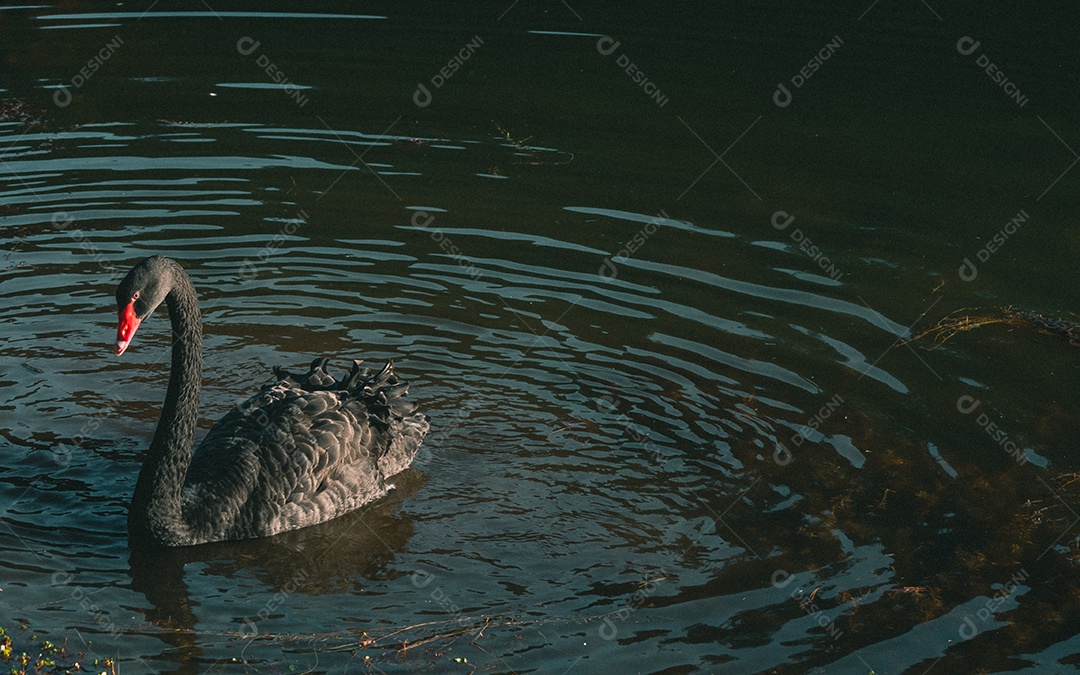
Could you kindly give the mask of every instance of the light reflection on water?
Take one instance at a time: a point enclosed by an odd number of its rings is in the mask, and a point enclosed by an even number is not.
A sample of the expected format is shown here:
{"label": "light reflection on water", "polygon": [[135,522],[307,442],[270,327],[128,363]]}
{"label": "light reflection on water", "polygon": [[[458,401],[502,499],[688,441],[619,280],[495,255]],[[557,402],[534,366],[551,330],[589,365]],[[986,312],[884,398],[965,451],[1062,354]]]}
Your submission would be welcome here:
{"label": "light reflection on water", "polygon": [[[95,655],[121,655],[122,668],[203,672],[243,661],[248,669],[360,670],[366,655],[380,668],[402,667],[401,642],[439,638],[408,653],[445,665],[458,654],[494,670],[643,669],[641,654],[654,655],[647,667],[768,669],[916,667],[950,652],[965,618],[978,613],[991,589],[1025,564],[1050,579],[1069,567],[1035,557],[1053,537],[1014,517],[1026,493],[1015,484],[1051,476],[1018,469],[979,437],[983,430],[953,409],[965,350],[912,351],[896,344],[909,333],[913,301],[891,295],[881,269],[917,269],[908,252],[885,247],[872,256],[855,253],[875,228],[824,217],[803,224],[845,273],[834,280],[762,211],[730,207],[748,196],[738,184],[714,198],[721,206],[672,206],[673,195],[645,201],[617,184],[626,180],[643,194],[674,177],[613,170],[590,156],[601,142],[584,131],[530,140],[494,124],[443,131],[437,118],[385,131],[385,124],[304,118],[273,124],[262,106],[291,104],[281,93],[247,85],[219,121],[204,121],[203,99],[165,115],[153,106],[72,126],[5,124],[0,220],[6,244],[0,273],[1,389],[0,521],[13,537],[4,540],[2,616],[29,623],[43,637],[78,629]],[[433,426],[423,451],[390,497],[354,515],[265,541],[221,544],[151,556],[132,555],[125,540],[127,502],[162,399],[168,361],[168,323],[155,316],[121,360],[110,357],[115,283],[136,260],[160,251],[182,261],[199,289],[207,337],[202,429],[270,376],[271,365],[294,368],[324,354],[340,369],[352,358],[393,359]],[[1013,437],[1048,443],[1055,433],[1026,432],[1018,393],[991,392]],[[127,13],[41,16],[48,21],[133,20]],[[179,86],[179,79],[131,77],[132,86]],[[994,377],[992,365],[960,383],[968,389]],[[979,634],[1009,624],[999,616],[977,626]],[[454,642],[464,628],[483,652]],[[199,12],[168,12],[152,18],[197,19]],[[229,80],[214,71],[195,90]],[[1018,352],[998,344],[999,363]],[[1049,461],[1068,461],[1050,443]]]}

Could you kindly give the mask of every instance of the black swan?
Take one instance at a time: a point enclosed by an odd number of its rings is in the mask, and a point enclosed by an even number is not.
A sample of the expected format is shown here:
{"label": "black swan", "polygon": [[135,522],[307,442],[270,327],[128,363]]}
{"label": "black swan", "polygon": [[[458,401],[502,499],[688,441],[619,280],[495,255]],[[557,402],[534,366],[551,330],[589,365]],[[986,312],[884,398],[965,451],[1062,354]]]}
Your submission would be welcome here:
{"label": "black swan", "polygon": [[202,331],[196,291],[181,265],[161,255],[140,261],[119,284],[116,293],[119,318],[116,355],[124,353],[140,324],[164,300],[172,323],[172,367],[162,413],[134,490],[128,521],[131,543],[146,546],[177,546],[261,537],[326,521],[357,508],[387,493],[393,487],[387,480],[410,465],[429,427],[429,420],[404,398],[409,385],[395,378],[391,362],[375,374],[355,363],[350,374],[338,382],[324,370],[327,359],[315,359],[306,375],[295,375],[274,368],[278,380],[226,414],[193,451],[201,381]]}

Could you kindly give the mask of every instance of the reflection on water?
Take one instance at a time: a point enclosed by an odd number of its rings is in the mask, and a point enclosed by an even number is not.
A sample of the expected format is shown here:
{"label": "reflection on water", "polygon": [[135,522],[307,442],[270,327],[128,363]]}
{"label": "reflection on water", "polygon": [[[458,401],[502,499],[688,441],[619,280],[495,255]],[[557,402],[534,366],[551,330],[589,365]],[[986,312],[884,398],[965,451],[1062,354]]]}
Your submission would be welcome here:
{"label": "reflection on water", "polygon": [[[173,628],[165,640],[187,660],[210,665],[218,659],[204,647],[194,632],[200,618],[191,606],[192,592],[185,581],[185,569],[191,563],[199,564],[206,576],[227,583],[227,588],[207,595],[199,605],[216,606],[217,611],[232,612],[232,627],[224,629],[233,640],[241,639],[252,642],[295,641],[290,623],[282,620],[287,598],[300,593],[311,596],[378,595],[366,589],[366,581],[395,580],[403,574],[387,570],[387,566],[402,549],[414,531],[408,518],[395,513],[402,500],[416,491],[424,481],[418,472],[411,468],[396,478],[397,491],[377,504],[327,523],[264,540],[152,552],[133,552],[129,560],[132,590],[145,596],[151,607],[142,611],[148,624]],[[155,668],[168,664],[150,664]]]}
{"label": "reflection on water", "polygon": [[[27,74],[4,86],[0,120],[0,326],[0,531],[0,627],[25,622],[45,640],[76,640],[88,656],[119,656],[122,672],[405,670],[425,661],[445,670],[689,672],[924,671],[936,664],[1003,669],[1015,658],[1050,666],[1076,653],[1070,620],[1076,616],[1070,404],[1080,392],[1071,348],[1034,332],[981,329],[939,347],[899,340],[955,308],[1030,303],[1049,314],[1069,303],[1053,255],[1018,235],[969,282],[954,273],[986,221],[991,235],[1019,209],[990,194],[985,219],[963,221],[949,189],[907,199],[924,170],[918,145],[894,148],[919,116],[861,109],[873,96],[822,98],[838,80],[865,88],[864,79],[840,71],[885,68],[878,55],[858,57],[854,34],[781,114],[769,109],[774,84],[839,28],[788,35],[791,63],[751,59],[757,83],[732,91],[703,53],[682,58],[656,46],[646,29],[701,35],[680,15],[664,28],[617,21],[583,30],[521,6],[480,32],[463,9],[460,36],[378,5],[366,16],[135,8],[87,15],[45,6],[0,12],[12,62]],[[168,325],[161,316],[141,329],[138,347],[113,359],[114,285],[136,260],[161,251],[185,264],[200,294],[207,345],[201,429],[271,378],[271,366],[392,358],[433,425],[420,456],[387,499],[330,523],[268,539],[138,556],[126,546],[126,506],[162,400],[168,365]],[[657,109],[595,44],[610,34],[670,99]],[[417,108],[412,93],[476,34],[483,45]],[[309,103],[293,98],[240,41],[247,37]],[[80,83],[72,75],[117,33],[120,46]],[[1062,188],[1053,207],[1023,206],[1048,232],[1068,200]],[[726,21],[733,40],[754,44],[757,24]],[[884,11],[866,30],[897,36]],[[206,55],[180,44],[189,31],[203,37]],[[45,34],[67,40],[68,53],[45,49]],[[950,131],[974,146],[972,131],[957,123]],[[878,142],[893,154],[869,162]],[[882,162],[899,173],[878,181]]]}

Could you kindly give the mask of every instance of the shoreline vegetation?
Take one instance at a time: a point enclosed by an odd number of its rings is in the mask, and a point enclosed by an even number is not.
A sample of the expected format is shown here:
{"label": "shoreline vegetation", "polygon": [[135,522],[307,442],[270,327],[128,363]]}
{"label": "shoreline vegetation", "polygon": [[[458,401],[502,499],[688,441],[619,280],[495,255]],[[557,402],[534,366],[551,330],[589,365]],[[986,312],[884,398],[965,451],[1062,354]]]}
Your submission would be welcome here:
{"label": "shoreline vegetation", "polygon": [[[3,669],[15,675],[66,673],[92,673],[102,675],[118,675],[119,671],[115,660],[111,658],[95,658],[87,659],[85,652],[69,649],[67,638],[61,645],[42,638],[32,631],[24,622],[14,636],[0,625],[0,659]],[[75,631],[81,641],[82,636]]]}
{"label": "shoreline vegetation", "polygon": [[[350,652],[367,667],[392,664],[401,665],[413,662],[435,663],[441,661],[474,668],[467,656],[455,656],[450,653],[462,638],[468,638],[467,644],[487,654],[477,642],[487,629],[518,628],[533,624],[547,623],[552,620],[494,615],[475,617],[460,617],[390,628],[383,634],[376,636],[364,631],[346,631],[324,634],[262,634],[252,637],[241,632],[220,634],[224,639],[236,642],[241,653],[230,661],[235,664],[284,666],[292,670],[307,663],[306,657],[318,658],[319,654]],[[93,656],[94,647],[75,629],[75,638],[65,638],[58,644],[39,635],[26,623],[18,623],[18,628],[11,632],[0,625],[0,672],[16,675],[49,675],[87,673],[95,675],[120,675],[122,658]],[[277,645],[281,650],[280,659],[274,662],[245,657],[246,646],[256,641]],[[72,647],[72,642],[80,642],[82,649]],[[590,619],[571,619],[587,624]]]}

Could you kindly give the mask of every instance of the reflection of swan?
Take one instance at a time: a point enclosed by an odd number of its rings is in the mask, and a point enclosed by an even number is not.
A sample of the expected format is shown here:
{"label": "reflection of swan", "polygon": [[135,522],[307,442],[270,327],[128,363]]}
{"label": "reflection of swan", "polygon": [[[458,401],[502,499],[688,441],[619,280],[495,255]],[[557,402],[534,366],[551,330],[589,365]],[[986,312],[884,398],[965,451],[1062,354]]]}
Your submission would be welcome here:
{"label": "reflection of swan", "polygon": [[[264,623],[264,609],[290,591],[301,596],[342,595],[359,596],[373,581],[394,578],[392,560],[405,548],[415,529],[411,516],[400,511],[402,502],[424,486],[424,476],[412,467],[394,477],[396,489],[385,498],[328,522],[266,538],[241,542],[225,541],[200,546],[165,549],[132,549],[129,560],[132,590],[146,597],[147,607],[139,610],[147,621],[166,630],[154,631],[154,636],[168,646],[154,662],[160,673],[191,673],[191,663],[219,656],[210,651],[203,632],[194,628],[210,619],[207,608],[212,608],[215,623],[221,618],[216,612],[223,611],[234,618],[231,630],[243,638],[273,632],[274,623]],[[262,643],[245,646],[248,656],[300,659],[298,672],[312,672],[312,665],[296,653],[285,657],[280,645],[272,645],[264,652],[257,651]],[[219,587],[224,582],[233,590],[209,606],[199,600],[210,589]],[[258,583],[237,585],[239,579],[253,579]]]}
{"label": "reflection of swan", "polygon": [[266,536],[329,520],[384,495],[392,487],[386,480],[410,465],[430,425],[404,398],[408,385],[396,378],[389,363],[375,375],[355,364],[349,376],[338,382],[324,371],[325,359],[316,359],[307,374],[298,377],[278,370],[279,380],[228,413],[193,452],[201,374],[202,346],[200,317],[194,285],[177,262],[156,255],[137,264],[120,283],[116,293],[120,320],[115,353],[123,354],[141,322],[163,301],[168,305],[173,331],[172,368],[161,417],[139,476],[129,512],[129,533],[133,543],[174,546]]}

